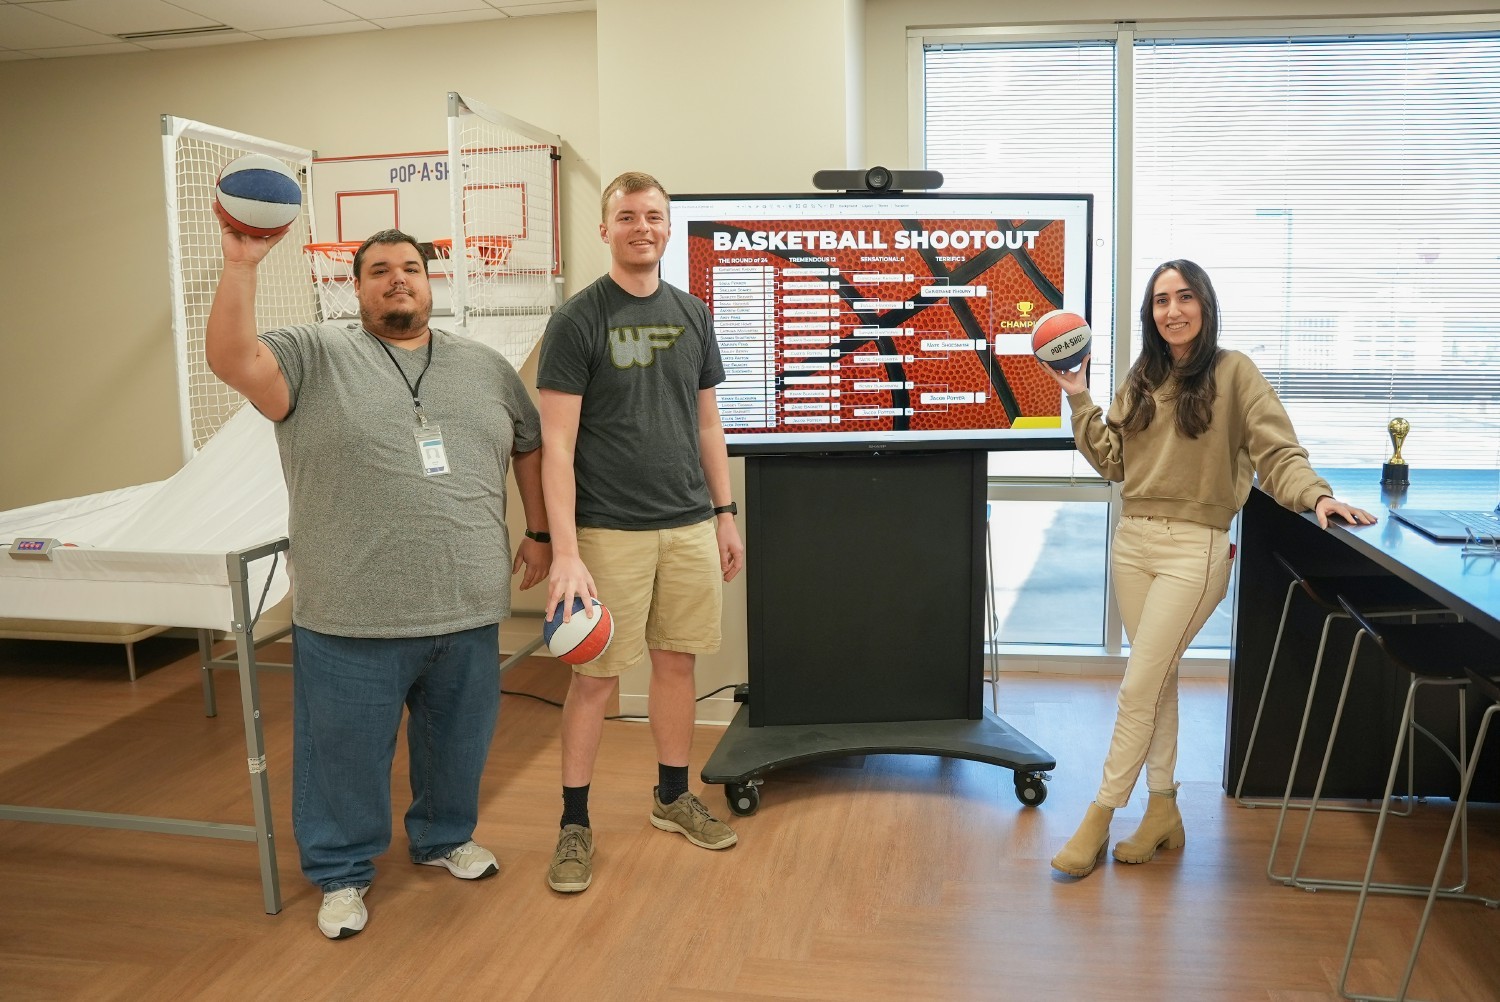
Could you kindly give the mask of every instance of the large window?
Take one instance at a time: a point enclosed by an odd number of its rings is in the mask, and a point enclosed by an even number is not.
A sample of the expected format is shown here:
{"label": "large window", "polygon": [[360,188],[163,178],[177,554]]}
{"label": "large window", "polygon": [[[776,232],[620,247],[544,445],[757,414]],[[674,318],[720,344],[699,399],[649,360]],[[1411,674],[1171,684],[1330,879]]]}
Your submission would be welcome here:
{"label": "large window", "polygon": [[[1111,322],[1117,312],[1133,316],[1146,278],[1160,260],[1188,256],[1208,268],[1223,308],[1222,344],[1248,353],[1276,387],[1317,467],[1371,467],[1389,456],[1387,422],[1400,415],[1412,425],[1403,453],[1416,469],[1500,467],[1500,86],[1500,37],[1491,32],[1455,36],[1449,23],[1428,22],[1346,30],[1334,26],[1267,37],[1267,29],[1108,27],[1068,40],[972,30],[924,40],[921,75],[923,157],[961,189],[1085,191],[1096,195],[1094,321],[1096,361],[1090,388],[1103,403],[1140,346],[1138,324],[1116,333]],[[1098,568],[1098,533],[1056,533],[1054,512],[1031,534],[1046,541],[1032,563],[1051,569],[1047,588],[1103,591],[1096,571],[1067,582],[1057,568]],[[1061,476],[1054,500],[1066,503],[1086,463],[1017,455],[992,461],[992,497],[1004,500],[1011,478]],[[1199,644],[1227,644],[1229,619],[1222,608]],[[1075,623],[1049,642],[1077,643]],[[1121,233],[1113,229],[1116,195],[1123,204]],[[1082,559],[1045,549],[1087,549]],[[1119,643],[1106,624],[1105,648]]]}
{"label": "large window", "polygon": [[1370,467],[1389,457],[1388,420],[1404,416],[1413,428],[1403,454],[1417,468],[1495,467],[1500,440],[1500,118],[1500,38],[1404,37],[1230,41],[1146,40],[1135,47],[1134,271],[1138,279],[1163,258],[1189,257],[1206,266],[1221,296],[1224,345],[1249,353],[1280,393],[1316,465]]}

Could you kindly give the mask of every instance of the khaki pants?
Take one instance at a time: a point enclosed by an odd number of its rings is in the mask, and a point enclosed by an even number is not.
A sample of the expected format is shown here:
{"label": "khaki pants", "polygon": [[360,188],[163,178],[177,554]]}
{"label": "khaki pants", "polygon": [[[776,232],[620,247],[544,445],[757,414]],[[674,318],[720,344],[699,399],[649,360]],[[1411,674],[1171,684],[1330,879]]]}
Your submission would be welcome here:
{"label": "khaki pants", "polygon": [[1117,717],[1096,803],[1115,809],[1127,805],[1143,764],[1146,768],[1148,789],[1164,793],[1173,789],[1178,737],[1178,681],[1180,657],[1227,592],[1230,564],[1227,532],[1199,523],[1160,517],[1123,517],[1115,534],[1112,558],[1116,596],[1131,651],[1117,701]]}

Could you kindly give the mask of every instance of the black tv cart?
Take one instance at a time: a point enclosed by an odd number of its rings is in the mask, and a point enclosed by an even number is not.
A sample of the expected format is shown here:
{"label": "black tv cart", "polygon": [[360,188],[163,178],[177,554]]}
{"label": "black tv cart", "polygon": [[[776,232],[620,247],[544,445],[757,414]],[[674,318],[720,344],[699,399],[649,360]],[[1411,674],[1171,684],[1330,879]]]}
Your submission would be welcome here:
{"label": "black tv cart", "polygon": [[1046,798],[1045,774],[1057,764],[1050,755],[985,707],[983,697],[986,454],[981,451],[897,452],[747,456],[746,497],[749,681],[735,696],[743,703],[700,775],[706,783],[723,784],[733,814],[749,815],[758,808],[762,776],[776,768],[833,757],[883,753],[938,755],[986,762],[1014,770],[1016,795],[1023,804],[1036,806]]}

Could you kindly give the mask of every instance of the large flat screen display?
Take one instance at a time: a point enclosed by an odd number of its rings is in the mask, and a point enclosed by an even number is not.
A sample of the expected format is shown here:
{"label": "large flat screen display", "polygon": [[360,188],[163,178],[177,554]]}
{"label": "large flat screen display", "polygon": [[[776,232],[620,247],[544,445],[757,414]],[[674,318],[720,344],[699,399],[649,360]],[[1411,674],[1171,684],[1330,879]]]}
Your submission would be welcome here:
{"label": "large flat screen display", "polygon": [[690,195],[671,199],[672,236],[661,264],[664,279],[706,301],[712,313],[727,376],[716,396],[732,454],[963,448],[993,450],[1072,447],[1061,391],[1032,355],[1030,332],[1035,319],[1056,308],[1089,316],[1092,227],[1092,195],[885,194],[850,195]]}

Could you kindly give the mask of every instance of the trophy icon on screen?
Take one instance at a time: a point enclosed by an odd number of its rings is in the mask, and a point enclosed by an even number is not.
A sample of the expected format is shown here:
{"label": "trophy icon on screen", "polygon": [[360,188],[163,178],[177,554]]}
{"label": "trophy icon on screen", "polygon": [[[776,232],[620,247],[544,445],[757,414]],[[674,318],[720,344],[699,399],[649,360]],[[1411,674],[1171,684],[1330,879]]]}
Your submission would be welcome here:
{"label": "trophy icon on screen", "polygon": [[1391,459],[1382,465],[1382,486],[1403,488],[1409,484],[1409,466],[1401,455],[1401,449],[1410,429],[1409,423],[1405,418],[1395,417],[1389,422],[1387,428],[1394,450]]}

